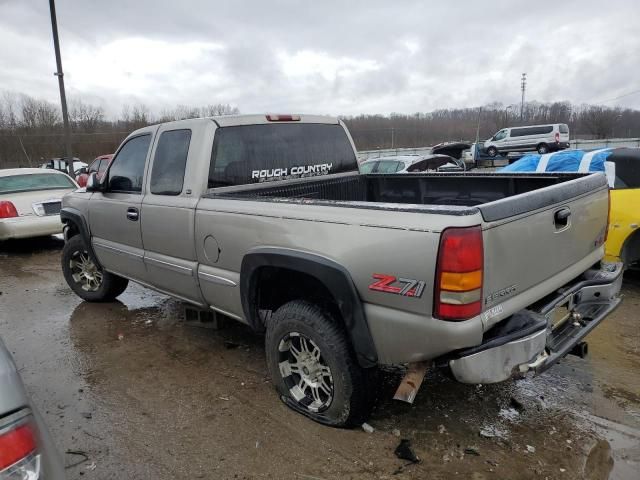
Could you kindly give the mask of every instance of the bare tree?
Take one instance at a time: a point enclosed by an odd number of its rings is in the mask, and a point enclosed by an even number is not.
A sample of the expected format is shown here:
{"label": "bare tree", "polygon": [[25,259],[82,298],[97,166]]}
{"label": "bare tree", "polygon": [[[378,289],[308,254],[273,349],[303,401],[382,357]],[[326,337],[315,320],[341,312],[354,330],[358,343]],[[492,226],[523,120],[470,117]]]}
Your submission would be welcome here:
{"label": "bare tree", "polygon": [[69,103],[69,118],[73,129],[88,133],[96,132],[98,128],[104,119],[104,111],[102,107],[89,104],[83,102],[79,99],[73,98]]}
{"label": "bare tree", "polygon": [[240,114],[239,109],[228,104],[218,104],[210,104],[200,108],[200,115],[204,117],[213,116],[231,115]]}
{"label": "bare tree", "polygon": [[142,103],[137,103],[139,104],[134,105],[131,116],[131,122],[134,128],[140,128],[149,125],[150,121],[150,110],[148,106]]}
{"label": "bare tree", "polygon": [[597,138],[605,138],[612,133],[616,120],[622,116],[621,110],[619,108],[611,109],[599,106],[589,106],[584,109],[581,116],[581,119],[588,132]]}

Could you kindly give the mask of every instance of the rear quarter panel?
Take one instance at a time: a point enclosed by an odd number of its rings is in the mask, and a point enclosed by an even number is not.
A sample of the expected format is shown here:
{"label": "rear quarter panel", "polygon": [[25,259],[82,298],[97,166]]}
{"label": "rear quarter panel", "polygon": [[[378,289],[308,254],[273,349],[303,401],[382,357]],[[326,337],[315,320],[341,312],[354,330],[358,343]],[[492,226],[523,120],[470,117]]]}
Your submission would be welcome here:
{"label": "rear quarter panel", "polygon": [[[461,216],[424,214],[366,209],[205,198],[200,201],[196,215],[196,250],[201,271],[233,280],[237,286],[200,282],[206,299],[220,309],[243,318],[240,299],[239,277],[242,258],[255,247],[277,247],[307,252],[333,260],[348,270],[364,305],[366,316],[382,363],[394,363],[399,358],[423,359],[426,352],[443,353],[453,348],[445,331],[442,335],[435,334],[450,328],[449,323],[431,318],[435,264],[441,230],[448,226],[466,226],[480,224],[480,214]],[[426,286],[420,299],[368,289],[376,272],[425,282]],[[462,347],[481,341],[482,331],[479,321],[471,320],[455,325],[460,335],[453,335],[453,347]],[[204,245],[205,237],[214,237],[220,251],[218,260],[213,263]]]}

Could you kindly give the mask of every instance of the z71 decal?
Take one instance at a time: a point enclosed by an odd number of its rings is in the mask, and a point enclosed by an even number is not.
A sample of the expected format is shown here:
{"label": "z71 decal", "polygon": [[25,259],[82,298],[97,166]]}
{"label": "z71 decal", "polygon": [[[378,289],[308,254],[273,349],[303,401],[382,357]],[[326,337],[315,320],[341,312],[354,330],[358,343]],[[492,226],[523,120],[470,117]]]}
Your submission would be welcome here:
{"label": "z71 decal", "polygon": [[396,276],[384,274],[372,274],[373,278],[377,280],[377,281],[369,285],[369,289],[371,290],[400,295],[404,296],[420,298],[422,295],[425,288],[425,282],[412,279],[402,278],[397,278]]}

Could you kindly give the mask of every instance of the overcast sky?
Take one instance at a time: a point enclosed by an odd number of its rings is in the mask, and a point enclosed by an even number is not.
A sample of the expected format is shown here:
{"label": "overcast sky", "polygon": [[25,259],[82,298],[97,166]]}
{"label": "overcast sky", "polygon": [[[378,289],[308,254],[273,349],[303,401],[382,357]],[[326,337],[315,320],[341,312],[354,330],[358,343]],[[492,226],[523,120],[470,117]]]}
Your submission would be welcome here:
{"label": "overcast sky", "polygon": [[[169,0],[57,0],[58,19],[67,94],[104,106],[110,116],[119,113],[123,104],[145,103],[155,111],[178,104],[232,103],[244,113],[269,111],[344,114],[430,111],[437,108],[475,106],[490,102],[517,103],[520,99],[520,74],[528,72],[527,99],[543,101],[602,102],[640,89],[640,36],[637,25],[640,14],[640,0],[575,1],[383,1]],[[47,0],[0,0],[0,89],[19,92],[59,102]],[[640,92],[605,104],[640,108]]]}

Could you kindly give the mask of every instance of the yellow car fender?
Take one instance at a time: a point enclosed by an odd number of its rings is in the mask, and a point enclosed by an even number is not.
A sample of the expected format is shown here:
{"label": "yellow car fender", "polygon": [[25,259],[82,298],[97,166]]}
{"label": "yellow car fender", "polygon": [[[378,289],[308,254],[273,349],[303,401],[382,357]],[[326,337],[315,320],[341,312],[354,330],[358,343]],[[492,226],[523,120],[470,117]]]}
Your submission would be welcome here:
{"label": "yellow car fender", "polygon": [[623,261],[630,262],[640,260],[640,232],[640,212],[640,188],[636,189],[626,189],[610,190],[610,213],[608,237],[605,247],[605,259],[609,261]]}

